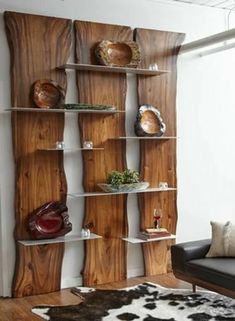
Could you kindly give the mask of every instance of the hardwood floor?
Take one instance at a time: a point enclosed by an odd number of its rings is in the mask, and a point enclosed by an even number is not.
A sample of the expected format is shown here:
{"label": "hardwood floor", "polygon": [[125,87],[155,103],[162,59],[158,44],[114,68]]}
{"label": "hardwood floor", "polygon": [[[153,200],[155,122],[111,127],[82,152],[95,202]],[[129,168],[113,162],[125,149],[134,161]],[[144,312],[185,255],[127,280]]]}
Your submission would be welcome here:
{"label": "hardwood floor", "polygon": [[[42,319],[31,313],[31,308],[36,305],[46,304],[47,305],[63,305],[76,304],[80,302],[80,298],[72,294],[69,289],[65,289],[58,292],[47,294],[27,297],[18,299],[0,298],[0,321],[38,321]],[[190,288],[191,290],[191,285],[182,281],[176,280],[172,274],[168,274],[164,275],[161,275],[149,277],[142,277],[132,278],[121,282],[111,283],[103,285],[97,286],[100,288],[123,288],[129,286],[135,285],[144,282],[151,282],[159,284],[165,287],[174,288]]]}

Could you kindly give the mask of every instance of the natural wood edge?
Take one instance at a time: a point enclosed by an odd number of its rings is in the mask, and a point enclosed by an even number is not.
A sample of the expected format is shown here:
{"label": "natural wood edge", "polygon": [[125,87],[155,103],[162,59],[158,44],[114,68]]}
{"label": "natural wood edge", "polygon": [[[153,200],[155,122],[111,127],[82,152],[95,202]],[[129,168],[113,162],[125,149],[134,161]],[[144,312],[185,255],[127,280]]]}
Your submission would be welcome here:
{"label": "natural wood edge", "polygon": [[[125,108],[127,81],[125,73],[116,74],[117,68],[106,67],[102,66],[95,66],[97,59],[95,53],[95,49],[98,40],[105,39],[113,39],[119,41],[130,41],[134,38],[130,27],[120,26],[102,23],[79,21],[74,21],[75,39],[75,61],[80,63],[79,69],[85,67],[85,70],[81,70],[76,73],[77,77],[78,101],[85,103],[92,103],[106,105],[116,106],[120,113],[118,117],[112,116],[108,118],[99,118],[94,115],[79,115],[78,123],[81,143],[85,140],[92,140],[95,146],[104,146],[105,150],[104,153],[95,153],[91,155],[87,153],[83,153],[83,186],[85,192],[83,196],[87,196],[90,191],[99,191],[97,183],[106,181],[107,175],[113,170],[124,170],[126,167],[126,141],[110,141],[109,137],[125,136]],[[127,270],[126,266],[127,246],[120,238],[120,236],[126,236],[128,228],[126,204],[127,204],[126,195],[117,195],[109,196],[105,193],[100,193],[92,198],[87,197],[85,200],[83,225],[93,221],[93,232],[102,235],[103,239],[89,242],[85,242],[84,261],[83,269],[82,273],[83,277],[83,284],[89,286],[96,284],[103,284],[108,282],[124,280],[126,278]],[[104,71],[107,73],[100,73]]]}
{"label": "natural wood edge", "polygon": [[[56,267],[55,262],[62,262],[64,254],[65,247],[64,243],[55,244],[39,245],[28,247],[16,242],[16,260],[15,271],[12,284],[12,297],[17,298],[48,293],[54,292],[60,290],[61,276],[62,271],[60,267],[58,268]],[[43,273],[48,273],[47,278],[41,279],[39,281],[40,276],[40,272],[44,266],[44,260],[46,257],[44,256],[48,254],[52,254],[48,261],[47,270]],[[37,256],[40,267],[35,268],[35,256]],[[34,281],[38,287],[33,286]],[[25,285],[25,280],[29,281]],[[55,268],[53,274],[53,267]]]}
{"label": "natural wood edge", "polygon": [[[58,140],[62,140],[64,127],[64,115],[60,114],[40,115],[27,112],[23,113],[11,113],[11,119],[14,157],[15,163],[15,225],[14,236],[16,243],[16,253],[15,268],[12,286],[13,297],[20,297],[56,291],[60,289],[61,279],[61,272],[64,250],[64,243],[39,246],[25,247],[19,244],[18,240],[31,238],[28,226],[28,217],[32,211],[45,202],[56,200],[66,203],[67,185],[64,169],[62,153],[43,154],[36,151],[45,141],[51,144]],[[66,72],[55,70],[55,66],[65,63],[69,56],[71,48],[71,36],[72,20],[52,17],[5,11],[4,16],[6,35],[10,51],[11,103],[12,107],[23,106],[30,106],[34,104],[32,98],[32,86],[37,79],[51,79],[57,82],[66,92],[67,85]]]}

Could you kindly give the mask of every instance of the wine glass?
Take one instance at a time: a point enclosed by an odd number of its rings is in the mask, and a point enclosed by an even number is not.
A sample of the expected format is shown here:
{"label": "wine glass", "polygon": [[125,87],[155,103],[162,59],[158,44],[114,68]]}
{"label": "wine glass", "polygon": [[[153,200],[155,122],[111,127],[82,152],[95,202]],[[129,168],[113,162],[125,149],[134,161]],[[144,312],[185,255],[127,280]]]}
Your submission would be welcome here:
{"label": "wine glass", "polygon": [[160,229],[160,222],[162,215],[162,209],[154,209],[153,220],[154,218],[154,228],[156,229]]}

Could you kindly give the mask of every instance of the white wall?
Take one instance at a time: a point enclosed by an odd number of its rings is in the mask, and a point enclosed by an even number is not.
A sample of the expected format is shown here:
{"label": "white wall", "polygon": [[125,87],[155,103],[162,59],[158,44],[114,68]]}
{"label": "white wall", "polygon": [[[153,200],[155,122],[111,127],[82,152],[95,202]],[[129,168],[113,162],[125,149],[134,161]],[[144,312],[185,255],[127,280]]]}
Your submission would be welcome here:
{"label": "white wall", "polygon": [[235,51],[231,50],[201,58],[182,58],[179,65],[179,82],[183,87],[179,87],[178,104],[178,133],[180,137],[178,147],[178,169],[179,189],[178,200],[179,210],[178,241],[210,236],[209,221],[214,220],[224,221],[229,219],[234,221],[235,205],[234,191],[235,177],[234,169],[235,157],[235,141],[234,110],[235,96],[234,85],[235,77],[233,71],[235,64]]}
{"label": "white wall", "polygon": [[[234,52],[230,51],[212,56],[201,58],[190,55],[180,56],[178,67],[178,93],[177,98],[178,132],[178,219],[177,240],[182,241],[210,236],[209,219],[225,220],[233,217],[235,209],[235,199],[233,195],[233,187],[235,183],[235,175],[233,168],[235,157],[234,145],[235,129],[233,125],[233,107],[235,100],[233,85],[234,81],[233,70],[235,66]],[[139,27],[182,32],[187,33],[186,42],[222,31],[226,28],[226,11],[183,4],[168,5],[167,1],[147,0],[102,0],[53,0],[47,1],[15,0],[0,1],[0,12],[7,10],[84,20],[127,25],[133,27]],[[4,258],[0,265],[0,275],[2,267],[4,277],[0,282],[0,294],[9,295],[14,265],[14,243],[13,239],[14,217],[14,170],[11,143],[10,115],[3,112],[0,116],[0,139],[1,155],[0,159],[1,207],[0,227],[2,235],[0,253]],[[82,267],[83,247],[82,243],[66,244],[66,250],[62,273],[62,286],[74,285],[81,281],[79,273]],[[10,106],[9,53],[4,30],[2,13],[0,19],[0,91],[0,107],[1,111]],[[78,166],[81,161],[81,154],[65,155],[65,166],[69,192],[81,190],[82,184],[81,170]],[[128,276],[139,275],[143,273],[143,262],[139,245],[129,245],[128,258]],[[135,118],[136,104],[136,85],[134,77],[129,77],[128,82],[127,107],[127,120]],[[79,199],[68,202],[71,219],[75,230],[81,228],[83,201]],[[69,145],[78,144],[77,122],[71,117],[66,115],[65,142]],[[131,195],[128,203],[130,228],[130,232],[133,236],[138,230],[138,218],[136,196]],[[130,168],[137,168],[139,160],[130,155],[138,155],[138,145],[134,143],[128,143],[128,164]],[[68,76],[69,89],[66,98],[68,102],[76,102],[76,92],[74,84],[74,74],[70,72]]]}

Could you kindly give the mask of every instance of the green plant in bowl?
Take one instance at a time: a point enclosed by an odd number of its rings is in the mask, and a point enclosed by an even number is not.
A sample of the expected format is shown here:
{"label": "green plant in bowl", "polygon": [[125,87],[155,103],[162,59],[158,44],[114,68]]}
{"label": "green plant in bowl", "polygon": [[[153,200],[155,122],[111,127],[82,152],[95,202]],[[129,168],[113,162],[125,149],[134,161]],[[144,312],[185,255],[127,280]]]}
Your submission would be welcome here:
{"label": "green plant in bowl", "polygon": [[118,171],[113,171],[109,174],[107,179],[107,183],[105,185],[104,183],[98,184],[99,187],[106,192],[122,192],[127,193],[125,192],[140,191],[145,189],[149,186],[149,182],[140,182],[139,179],[139,174],[138,172],[134,170],[127,169],[122,172]]}
{"label": "green plant in bowl", "polygon": [[125,171],[124,169],[123,175],[124,179],[124,183],[127,184],[138,183],[139,181],[139,172],[134,170],[126,169]]}
{"label": "green plant in bowl", "polygon": [[114,186],[118,186],[122,184],[124,184],[124,176],[122,172],[117,171],[113,171],[108,175],[107,182],[107,183],[112,185]]}

